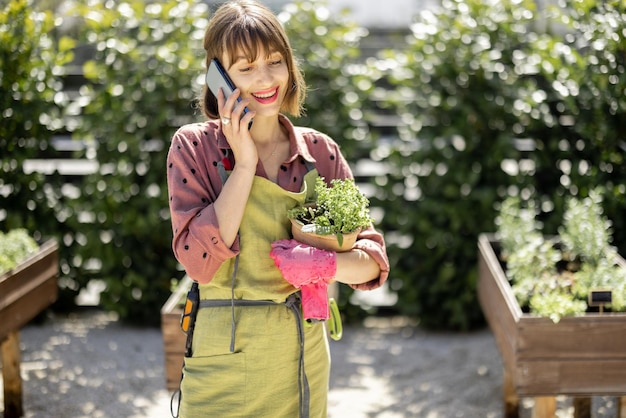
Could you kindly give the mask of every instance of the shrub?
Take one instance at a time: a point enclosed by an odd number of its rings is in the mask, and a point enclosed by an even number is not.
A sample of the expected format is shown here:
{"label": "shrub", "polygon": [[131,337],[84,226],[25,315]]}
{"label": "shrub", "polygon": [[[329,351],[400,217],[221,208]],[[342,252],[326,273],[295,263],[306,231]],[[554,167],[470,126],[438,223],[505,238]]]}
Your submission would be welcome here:
{"label": "shrub", "polygon": [[296,1],[284,7],[279,16],[285,27],[296,56],[300,61],[308,87],[304,116],[294,120],[294,123],[312,127],[326,133],[338,142],[349,162],[355,163],[358,157],[367,156],[371,143],[371,137],[365,118],[364,106],[367,102],[367,96],[373,87],[360,60],[360,40],[367,35],[367,30],[349,19],[349,10],[334,14],[328,9],[326,1]]}
{"label": "shrub", "polygon": [[[402,119],[398,142],[372,154],[388,163],[390,175],[376,179],[380,187],[371,204],[385,207],[382,229],[396,232],[397,239],[390,240],[389,254],[393,269],[392,288],[398,291],[400,311],[420,317],[423,326],[467,329],[483,323],[476,297],[476,243],[479,232],[491,231],[499,202],[511,194],[535,199],[540,210],[539,220],[545,223],[546,233],[556,232],[568,195],[587,196],[592,184],[607,185],[606,214],[623,225],[621,214],[626,207],[624,181],[623,146],[626,77],[624,67],[624,44],[617,39],[626,26],[617,1],[600,4],[580,1],[567,2],[561,12],[536,11],[534,1],[494,1],[487,4],[474,0],[445,0],[440,10],[423,12],[416,20],[408,47],[403,51],[389,51],[382,57],[391,68],[386,75],[394,90],[387,105],[396,108]],[[539,12],[546,17],[546,28],[537,29]],[[616,243],[624,250],[623,232],[615,235]]]}
{"label": "shrub", "polygon": [[172,283],[182,276],[171,250],[172,237],[166,189],[166,156],[170,140],[177,126],[194,120],[192,104],[199,87],[195,80],[202,72],[202,40],[208,15],[208,8],[201,3],[188,0],[147,3],[140,0],[117,3],[112,7],[109,2],[95,0],[76,5],[76,14],[82,18],[80,37],[83,43],[94,50],[93,55],[82,67],[88,83],[81,88],[80,123],[74,131],[74,137],[95,145],[96,153],[83,156],[98,161],[99,171],[84,178],[81,194],[72,204],[73,213],[78,214],[69,220],[78,232],[73,243],[75,251],[74,266],[83,278],[104,280],[106,287],[99,301],[104,308],[118,312],[123,319],[156,324],[160,322],[159,309],[170,293]]}
{"label": "shrub", "polygon": [[[65,65],[71,61],[74,42],[66,37],[58,36],[58,26],[61,20],[48,11],[39,10],[29,0],[13,0],[6,2],[0,12],[0,148],[0,230],[26,229],[38,242],[50,236],[60,238],[66,228],[64,221],[64,198],[60,191],[61,177],[56,171],[45,176],[26,163],[30,160],[55,156],[51,146],[52,135],[63,127],[64,108],[66,103],[62,80]],[[62,246],[58,252],[61,259],[66,260],[72,256],[69,249]]]}

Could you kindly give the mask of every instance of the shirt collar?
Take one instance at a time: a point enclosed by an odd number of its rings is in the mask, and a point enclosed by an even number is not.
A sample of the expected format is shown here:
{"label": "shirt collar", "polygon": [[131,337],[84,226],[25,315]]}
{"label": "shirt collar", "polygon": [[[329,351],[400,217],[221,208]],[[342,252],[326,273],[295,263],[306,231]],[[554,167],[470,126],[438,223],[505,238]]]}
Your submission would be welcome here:
{"label": "shirt collar", "polygon": [[315,158],[311,155],[305,140],[300,131],[296,129],[290,120],[285,116],[281,114],[279,117],[279,121],[286,129],[289,135],[290,147],[290,155],[286,162],[291,163],[295,161],[298,157],[302,157],[305,160],[312,163],[316,162]]}

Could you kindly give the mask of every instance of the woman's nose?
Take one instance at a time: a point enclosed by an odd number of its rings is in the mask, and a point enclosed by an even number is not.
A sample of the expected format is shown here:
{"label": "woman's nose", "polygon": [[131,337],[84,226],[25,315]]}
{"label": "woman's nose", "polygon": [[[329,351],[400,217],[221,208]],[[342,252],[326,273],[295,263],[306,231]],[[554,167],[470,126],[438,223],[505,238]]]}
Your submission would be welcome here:
{"label": "woman's nose", "polygon": [[272,74],[270,67],[266,65],[264,65],[260,67],[258,73],[257,71],[258,81],[262,83],[266,83],[271,81],[273,77]]}

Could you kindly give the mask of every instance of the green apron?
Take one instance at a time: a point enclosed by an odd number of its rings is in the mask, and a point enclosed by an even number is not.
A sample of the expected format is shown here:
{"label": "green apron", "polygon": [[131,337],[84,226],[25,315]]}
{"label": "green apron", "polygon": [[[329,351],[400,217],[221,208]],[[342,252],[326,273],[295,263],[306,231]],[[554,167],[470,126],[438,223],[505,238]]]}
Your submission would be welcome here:
{"label": "green apron", "polygon": [[[240,228],[240,257],[225,261],[210,283],[200,286],[200,294],[205,306],[198,311],[193,340],[193,356],[185,358],[180,417],[185,418],[203,417],[296,418],[302,415],[312,418],[326,418],[330,363],[330,356],[324,323],[303,327],[301,320],[284,302],[292,299],[296,289],[285,281],[269,255],[272,241],[289,238],[290,222],[286,217],[287,210],[303,203],[308,194],[313,194],[317,170],[311,170],[306,176],[300,193],[289,192],[263,177],[255,177]],[[277,302],[251,306],[231,305],[231,297],[236,301],[266,301]],[[300,409],[311,401],[306,414],[300,414]],[[224,303],[212,307],[213,299]],[[303,353],[304,371],[300,368]],[[303,350],[300,340],[303,334]]]}

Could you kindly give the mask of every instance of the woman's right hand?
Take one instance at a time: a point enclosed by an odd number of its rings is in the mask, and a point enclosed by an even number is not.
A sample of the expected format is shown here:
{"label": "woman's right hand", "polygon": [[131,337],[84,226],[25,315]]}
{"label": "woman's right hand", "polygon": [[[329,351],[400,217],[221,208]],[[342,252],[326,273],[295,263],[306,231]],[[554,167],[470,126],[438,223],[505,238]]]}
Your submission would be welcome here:
{"label": "woman's right hand", "polygon": [[220,117],[222,121],[222,130],[230,146],[235,158],[236,164],[248,166],[255,170],[258,160],[258,156],[257,149],[249,131],[248,127],[256,113],[251,110],[244,114],[244,109],[249,103],[248,99],[237,100],[240,95],[240,90],[236,89],[226,101],[223,91],[221,89],[218,98],[218,109]]}

